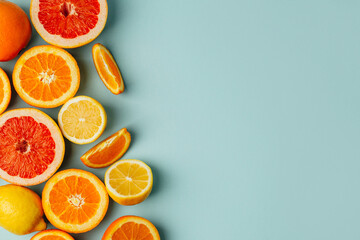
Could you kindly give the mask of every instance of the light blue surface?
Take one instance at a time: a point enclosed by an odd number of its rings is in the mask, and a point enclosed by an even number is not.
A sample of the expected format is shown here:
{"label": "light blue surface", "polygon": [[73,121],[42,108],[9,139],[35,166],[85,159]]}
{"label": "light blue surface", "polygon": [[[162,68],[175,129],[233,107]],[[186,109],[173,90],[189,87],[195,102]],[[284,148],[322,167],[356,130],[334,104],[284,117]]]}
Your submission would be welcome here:
{"label": "light blue surface", "polygon": [[[85,234],[74,235],[77,240],[99,240],[110,223],[122,215],[133,214],[148,218],[159,228],[162,240],[216,240],[220,239],[243,240],[355,240],[360,239],[360,196],[359,191],[360,173],[360,26],[360,1],[310,0],[295,1],[285,0],[196,0],[109,0],[109,17],[105,30],[92,44],[70,51],[79,62],[81,73],[81,84],[77,95],[88,95],[103,103],[109,117],[108,125],[100,141],[122,127],[127,127],[133,136],[132,146],[124,157],[142,159],[154,169],[154,191],[146,201],[136,206],[124,207],[112,202],[104,221],[94,230]],[[103,85],[96,73],[91,57],[91,46],[97,42],[102,43],[112,51],[122,71],[126,86],[125,92],[118,96],[112,95]],[[106,169],[92,170],[81,164],[79,157],[95,143],[83,146],[71,144],[66,141],[67,154],[61,169],[78,168],[90,170],[102,179]],[[0,228],[0,239],[24,240],[31,236],[15,236]],[[28,106],[14,93],[10,109]],[[30,46],[45,44],[35,31]],[[0,65],[11,74],[15,60]],[[16,0],[18,4],[29,12],[29,0]],[[43,110],[56,119],[59,108]],[[41,193],[43,185],[31,187]]]}

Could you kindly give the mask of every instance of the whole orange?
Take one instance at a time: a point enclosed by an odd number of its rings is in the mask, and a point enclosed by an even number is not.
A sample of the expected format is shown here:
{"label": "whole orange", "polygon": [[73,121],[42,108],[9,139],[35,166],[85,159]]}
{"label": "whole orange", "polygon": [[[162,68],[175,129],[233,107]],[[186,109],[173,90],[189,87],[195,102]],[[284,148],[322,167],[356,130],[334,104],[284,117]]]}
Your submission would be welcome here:
{"label": "whole orange", "polygon": [[25,48],[30,40],[32,31],[29,19],[25,12],[17,5],[11,2],[4,0],[0,0],[0,61],[9,61],[17,56],[21,49]]}

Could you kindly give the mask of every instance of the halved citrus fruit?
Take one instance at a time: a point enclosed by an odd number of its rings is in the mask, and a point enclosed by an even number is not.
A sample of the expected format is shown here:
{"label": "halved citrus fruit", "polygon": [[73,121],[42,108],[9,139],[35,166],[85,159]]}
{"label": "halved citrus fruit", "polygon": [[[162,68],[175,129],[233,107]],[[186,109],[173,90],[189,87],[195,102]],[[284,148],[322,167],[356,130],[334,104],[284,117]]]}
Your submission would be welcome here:
{"label": "halved citrus fruit", "polygon": [[68,169],[56,173],[46,184],[43,190],[42,197],[42,202],[45,214],[48,220],[56,227],[67,232],[76,233],[81,233],[89,231],[97,226],[101,222],[105,215],[108,207],[109,199],[104,185],[93,173],[78,169]]}
{"label": "halved citrus fruit", "polygon": [[123,155],[127,150],[130,144],[131,140],[131,136],[127,129],[123,128],[106,139],[96,145],[84,154],[84,155],[80,157],[81,160],[86,166],[94,168],[99,168],[106,167],[110,165],[123,156]]}
{"label": "halved citrus fruit", "polygon": [[98,43],[93,46],[92,51],[93,60],[97,71],[101,79],[107,88],[114,94],[121,94],[124,90],[124,83],[119,69],[112,55],[106,47],[99,43]]}
{"label": "halved citrus fruit", "polygon": [[40,232],[33,236],[30,240],[74,240],[74,238],[72,236],[65,232],[60,230],[54,229],[50,229],[52,230],[45,230]]}
{"label": "halved citrus fruit", "polygon": [[0,177],[8,182],[20,185],[35,185],[44,182],[54,174],[60,166],[63,160],[65,148],[63,137],[56,123],[46,114],[39,110],[30,108],[17,109],[6,112],[0,116]]}
{"label": "halved citrus fruit", "polygon": [[107,119],[105,110],[99,102],[92,98],[87,96],[79,96],[71,99],[63,105],[59,112],[58,116],[59,126],[62,131],[64,136],[70,141],[74,143],[81,144],[85,144],[90,143],[94,141],[101,136],[106,126]]}
{"label": "halved citrus fruit", "polygon": [[148,220],[144,218],[136,216],[123,216],[114,221],[107,229],[103,235],[102,240],[160,240],[160,236],[158,231],[154,225]]}
{"label": "halved citrus fruit", "polygon": [[10,84],[9,79],[6,73],[0,67],[0,114],[4,112],[8,106],[9,103],[11,98],[11,88]]}
{"label": "halved citrus fruit", "polygon": [[139,160],[131,159],[125,159],[118,161],[109,167],[105,174],[105,182],[106,188],[109,194],[113,200],[122,205],[134,205],[139,203],[145,200],[149,195],[152,189],[153,183],[153,175],[150,167],[143,162]]}
{"label": "halved citrus fruit", "polygon": [[37,31],[45,41],[53,45],[65,48],[73,48],[82,46],[94,40],[102,31],[106,23],[108,12],[107,0],[54,0],[50,1],[38,0],[31,0],[30,14],[33,25]]}
{"label": "halved citrus fruit", "polygon": [[33,106],[47,108],[53,108],[62,105],[69,99],[75,95],[79,87],[80,81],[80,72],[76,60],[66,51],[58,47],[47,45],[34,47],[25,52],[18,60],[15,65],[13,73],[13,81],[15,89],[19,95],[24,101]]}

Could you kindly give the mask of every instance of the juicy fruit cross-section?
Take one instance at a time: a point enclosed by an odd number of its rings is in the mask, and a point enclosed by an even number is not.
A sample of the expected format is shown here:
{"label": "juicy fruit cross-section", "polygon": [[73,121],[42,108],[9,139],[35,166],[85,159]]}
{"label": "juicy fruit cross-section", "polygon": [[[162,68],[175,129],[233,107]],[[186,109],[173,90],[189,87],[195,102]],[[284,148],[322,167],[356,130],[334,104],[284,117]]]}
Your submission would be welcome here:
{"label": "juicy fruit cross-section", "polygon": [[36,46],[26,51],[18,60],[15,65],[13,72],[13,82],[15,90],[24,101],[31,105],[36,107],[49,108],[57,107],[63,104],[69,99],[75,95],[80,85],[80,72],[76,60],[66,51],[58,47],[47,45],[42,46]]}
{"label": "juicy fruit cross-section", "polygon": [[8,182],[20,185],[35,185],[45,181],[57,171],[63,161],[65,149],[63,137],[57,124],[47,115],[40,110],[28,108],[7,111],[0,116],[0,177]]}
{"label": "juicy fruit cross-section", "polygon": [[82,46],[94,40],[102,31],[106,23],[108,12],[107,0],[31,0],[30,14],[33,25],[42,38],[47,42],[53,45],[65,48],[73,48]]}

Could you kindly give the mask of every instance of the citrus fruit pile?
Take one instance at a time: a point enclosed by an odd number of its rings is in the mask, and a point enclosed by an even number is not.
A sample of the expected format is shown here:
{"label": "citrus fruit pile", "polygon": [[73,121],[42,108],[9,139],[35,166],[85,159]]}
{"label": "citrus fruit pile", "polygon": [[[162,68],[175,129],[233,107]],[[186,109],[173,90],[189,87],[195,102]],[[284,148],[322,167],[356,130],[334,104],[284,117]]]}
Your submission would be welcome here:
{"label": "citrus fruit pile", "polygon": [[[134,205],[142,202],[150,195],[153,185],[153,174],[150,167],[142,161],[134,159],[121,159],[131,144],[131,134],[124,127],[97,144],[82,155],[80,159],[89,170],[108,167],[104,177],[104,183],[95,175],[89,171],[78,169],[69,169],[57,172],[63,161],[65,150],[64,138],[75,144],[87,144],[96,141],[104,132],[107,122],[107,115],[100,102],[88,96],[75,96],[80,86],[80,71],[76,59],[63,48],[75,48],[90,43],[99,35],[105,26],[108,13],[107,0],[32,0],[30,4],[31,22],[42,38],[51,45],[35,46],[25,51],[17,60],[12,73],[12,83],[15,90],[22,100],[33,107],[7,110],[11,96],[11,83],[6,73],[0,67],[0,178],[12,184],[0,186],[0,226],[15,234],[23,235],[38,231],[30,240],[44,240],[48,239],[67,240],[75,239],[68,233],[83,233],[94,229],[105,217],[109,204],[109,197],[120,205]],[[31,39],[31,24],[25,12],[17,5],[5,0],[0,0],[0,61],[7,61],[15,58]],[[161,240],[156,228],[150,221],[138,216],[119,216],[104,233],[102,240]],[[109,50],[98,42],[92,47],[93,62],[99,77],[112,94],[120,94],[124,92],[124,83],[118,65]],[[54,108],[60,106],[57,122],[38,108]],[[41,198],[26,186],[37,185],[46,181]],[[51,224],[58,229],[46,230],[44,215]]]}

